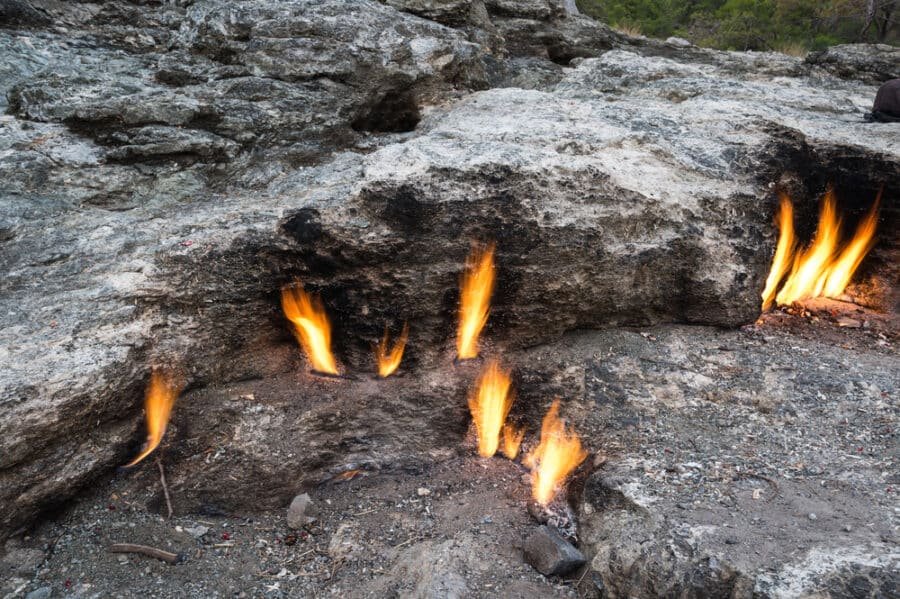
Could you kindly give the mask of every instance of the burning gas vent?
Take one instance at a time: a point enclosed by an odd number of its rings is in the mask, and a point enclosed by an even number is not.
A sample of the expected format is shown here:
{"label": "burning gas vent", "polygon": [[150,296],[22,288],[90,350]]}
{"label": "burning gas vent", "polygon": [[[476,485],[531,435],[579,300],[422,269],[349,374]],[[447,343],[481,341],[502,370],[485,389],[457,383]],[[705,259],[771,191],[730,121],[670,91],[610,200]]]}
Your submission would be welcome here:
{"label": "burning gas vent", "polygon": [[[560,417],[560,400],[555,398],[544,417],[540,432],[530,444],[525,440],[527,432],[507,420],[515,398],[512,370],[504,367],[497,356],[486,356],[468,398],[477,454],[489,459],[499,452],[509,460],[516,460],[524,443],[532,448],[521,459],[522,466],[530,472],[533,499],[545,519],[561,513],[571,521],[564,501],[554,503],[568,478],[588,455],[578,436]],[[341,366],[332,349],[332,327],[324,304],[320,297],[306,291],[299,281],[281,289],[282,308],[309,366],[310,373],[328,379],[336,379],[335,384],[345,384],[356,378]],[[496,276],[494,244],[474,244],[464,266],[461,277],[455,364],[465,361],[478,365],[481,354],[479,342],[489,317]],[[128,466],[136,465],[159,446],[180,387],[168,371],[154,370],[147,392],[146,405],[147,443],[139,455]],[[388,378],[400,368],[409,334],[409,326],[405,323],[399,335],[392,343],[388,329],[374,348],[376,378]]]}
{"label": "burning gas vent", "polygon": [[798,301],[819,297],[837,298],[842,295],[865,257],[875,244],[875,237],[881,193],[848,239],[846,235],[833,189],[829,189],[822,198],[819,219],[814,238],[804,248],[795,235],[793,203],[787,195],[782,194],[776,219],[779,230],[779,236],[775,254],[762,296],[762,310],[769,309],[772,305],[785,306]]}

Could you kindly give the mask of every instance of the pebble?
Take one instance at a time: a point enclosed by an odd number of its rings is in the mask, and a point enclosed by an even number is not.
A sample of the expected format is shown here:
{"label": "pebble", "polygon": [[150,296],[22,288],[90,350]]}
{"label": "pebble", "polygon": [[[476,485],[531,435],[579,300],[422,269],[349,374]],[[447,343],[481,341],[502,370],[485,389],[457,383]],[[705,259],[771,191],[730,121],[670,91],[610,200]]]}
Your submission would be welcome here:
{"label": "pebble", "polygon": [[186,527],[182,530],[190,535],[196,539],[199,539],[208,533],[210,529],[207,526],[199,525],[195,527]]}
{"label": "pebble", "polygon": [[289,528],[295,529],[299,529],[308,524],[315,522],[317,511],[310,497],[307,493],[302,493],[294,497],[287,511],[287,523]]}
{"label": "pebble", "polygon": [[808,519],[812,521],[818,520],[817,519],[817,515],[814,513],[809,513],[808,515]]}
{"label": "pebble", "polygon": [[419,487],[417,490],[417,495],[420,496],[427,496],[431,494],[431,491],[428,489],[423,487]]}
{"label": "pebble", "polygon": [[545,576],[558,575],[564,575],[580,567],[586,563],[586,559],[582,553],[562,537],[555,529],[542,525],[526,539],[523,548],[526,562]]}

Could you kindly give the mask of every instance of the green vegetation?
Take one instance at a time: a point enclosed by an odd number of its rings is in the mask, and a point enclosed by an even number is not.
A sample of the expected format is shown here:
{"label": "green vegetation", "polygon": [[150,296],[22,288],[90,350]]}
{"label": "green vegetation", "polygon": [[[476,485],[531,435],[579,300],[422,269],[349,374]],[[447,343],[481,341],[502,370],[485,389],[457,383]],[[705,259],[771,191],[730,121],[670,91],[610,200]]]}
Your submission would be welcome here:
{"label": "green vegetation", "polygon": [[681,36],[699,45],[725,49],[748,50],[777,50],[792,54],[821,49],[831,45],[866,41],[896,44],[900,41],[900,0],[576,0],[580,10],[627,33],[638,33],[654,37]]}

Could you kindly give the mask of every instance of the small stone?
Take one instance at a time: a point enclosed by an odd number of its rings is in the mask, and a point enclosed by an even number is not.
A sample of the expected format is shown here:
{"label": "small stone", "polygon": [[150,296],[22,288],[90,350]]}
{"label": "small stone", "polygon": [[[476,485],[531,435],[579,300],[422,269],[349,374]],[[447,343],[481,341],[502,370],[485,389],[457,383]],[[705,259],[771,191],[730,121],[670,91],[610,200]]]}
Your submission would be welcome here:
{"label": "small stone", "polygon": [[692,43],[686,39],[679,37],[673,37],[666,38],[665,42],[669,45],[677,47],[688,47],[692,45]]}
{"label": "small stone", "polygon": [[52,588],[48,586],[46,587],[41,587],[30,592],[26,594],[25,599],[48,599],[52,594]]}
{"label": "small stone", "polygon": [[584,555],[567,541],[555,530],[544,524],[528,537],[524,545],[525,561],[545,576],[558,575],[564,575],[578,568],[586,563]]}
{"label": "small stone", "polygon": [[290,505],[287,512],[287,521],[288,527],[295,529],[299,529],[308,524],[316,521],[315,515],[317,511],[310,497],[306,492],[295,496]]}
{"label": "small stone", "polygon": [[200,525],[193,527],[186,527],[182,530],[190,535],[196,539],[200,539],[210,531],[209,527]]}
{"label": "small stone", "polygon": [[428,488],[421,487],[417,489],[417,495],[421,497],[422,496],[427,496],[431,494],[431,492]]}
{"label": "small stone", "polygon": [[809,513],[808,515],[808,519],[812,521],[818,520],[817,519],[817,515],[814,513]]}
{"label": "small stone", "polygon": [[128,557],[124,555],[119,555],[117,558],[119,563],[122,564],[127,564],[128,562]]}
{"label": "small stone", "polygon": [[839,327],[852,328],[859,328],[862,326],[862,322],[856,319],[851,318],[842,316],[837,318],[837,323]]}
{"label": "small stone", "polygon": [[843,527],[844,532],[848,532],[848,533],[852,531],[852,526],[848,524]]}

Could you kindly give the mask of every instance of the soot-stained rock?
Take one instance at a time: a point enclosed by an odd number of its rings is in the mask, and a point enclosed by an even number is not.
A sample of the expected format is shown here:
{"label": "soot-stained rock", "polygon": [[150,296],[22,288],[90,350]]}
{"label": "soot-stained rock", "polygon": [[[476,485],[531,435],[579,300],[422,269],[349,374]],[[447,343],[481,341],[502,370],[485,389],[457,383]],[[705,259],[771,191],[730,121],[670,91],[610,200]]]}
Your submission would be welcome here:
{"label": "soot-stained rock", "polygon": [[[349,370],[369,372],[371,341],[409,321],[412,329],[403,368],[412,373],[444,362],[452,345],[460,269],[473,238],[498,243],[498,284],[484,346],[510,350],[554,340],[570,329],[678,321],[733,326],[753,321],[774,238],[771,223],[773,183],[803,155],[822,173],[857,173],[878,164],[888,190],[898,183],[896,143],[886,127],[860,132],[860,121],[875,94],[875,87],[835,78],[794,58],[667,48],[667,59],[607,48],[622,42],[601,26],[565,12],[559,2],[485,2],[485,21],[454,29],[374,1],[208,2],[184,3],[44,3],[58,28],[0,30],[0,103],[0,262],[5,276],[0,311],[0,500],[0,536],[6,536],[127,458],[140,443],[142,395],[150,362],[180,364],[193,387],[285,373],[296,366],[279,351],[290,338],[278,306],[278,288],[296,278],[321,295],[334,325],[335,351]],[[389,456],[395,431],[358,416],[359,440],[349,453]],[[290,467],[317,477],[349,451],[339,444]],[[508,88],[469,93],[486,85],[490,80],[520,82],[541,91]],[[516,39],[516,20],[526,21],[535,38]],[[450,442],[438,435],[426,447]]]}

